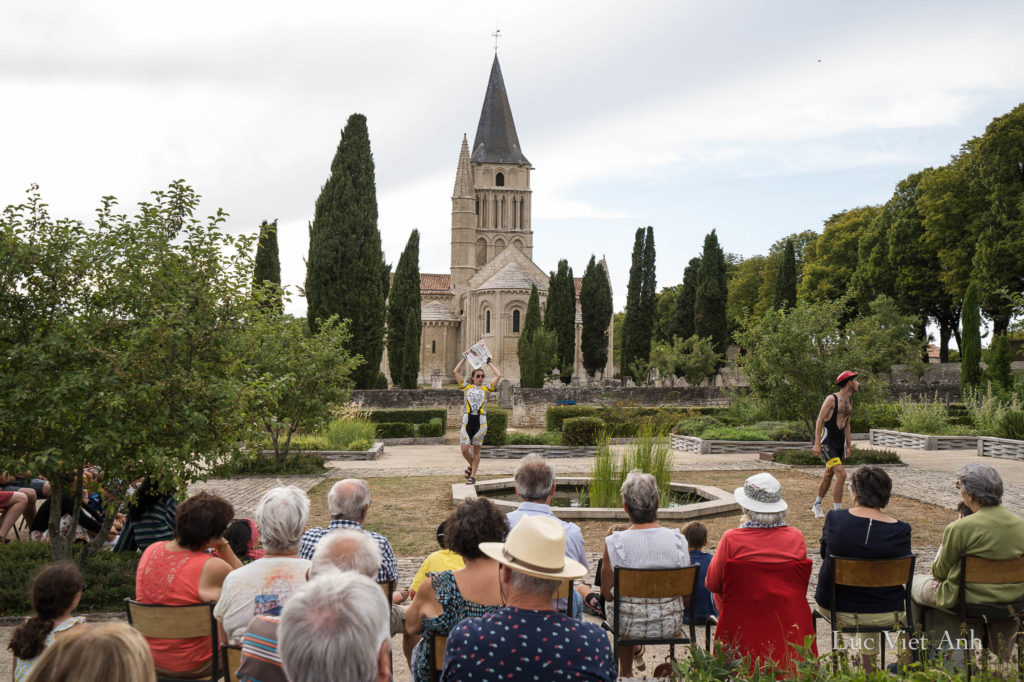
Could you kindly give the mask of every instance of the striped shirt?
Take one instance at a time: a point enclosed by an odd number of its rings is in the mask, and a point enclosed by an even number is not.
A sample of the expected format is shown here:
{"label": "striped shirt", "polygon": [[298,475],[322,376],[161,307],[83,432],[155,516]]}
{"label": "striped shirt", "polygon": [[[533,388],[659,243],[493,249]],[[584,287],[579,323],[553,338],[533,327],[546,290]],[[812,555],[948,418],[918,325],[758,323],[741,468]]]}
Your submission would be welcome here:
{"label": "striped shirt", "polygon": [[279,616],[260,615],[253,618],[241,639],[241,664],[236,675],[238,680],[246,682],[289,682],[283,669],[278,648],[278,632]]}
{"label": "striped shirt", "polygon": [[338,529],[350,529],[365,532],[374,539],[380,550],[382,559],[376,580],[379,584],[398,580],[397,565],[391,546],[385,537],[372,531],[365,531],[358,522],[339,519],[333,519],[327,529],[316,527],[307,530],[301,538],[299,554],[301,558],[311,560],[320,539],[332,531]]}

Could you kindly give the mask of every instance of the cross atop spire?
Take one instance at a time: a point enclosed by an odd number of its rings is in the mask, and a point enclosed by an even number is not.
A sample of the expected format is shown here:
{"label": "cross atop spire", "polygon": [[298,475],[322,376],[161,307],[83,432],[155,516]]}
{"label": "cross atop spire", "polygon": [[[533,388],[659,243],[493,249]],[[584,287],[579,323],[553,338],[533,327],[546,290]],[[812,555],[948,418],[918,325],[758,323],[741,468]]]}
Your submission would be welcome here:
{"label": "cross atop spire", "polygon": [[500,28],[496,26],[496,31],[490,35],[495,38],[495,54],[498,50],[498,41],[500,37]]}

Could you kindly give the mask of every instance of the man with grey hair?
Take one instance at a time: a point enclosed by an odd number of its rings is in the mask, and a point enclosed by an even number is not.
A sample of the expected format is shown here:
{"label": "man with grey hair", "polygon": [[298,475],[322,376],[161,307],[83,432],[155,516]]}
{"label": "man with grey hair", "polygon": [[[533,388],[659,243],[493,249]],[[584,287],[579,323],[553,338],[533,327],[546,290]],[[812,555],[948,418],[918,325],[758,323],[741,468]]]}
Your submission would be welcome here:
{"label": "man with grey hair", "polygon": [[607,637],[598,625],[576,621],[554,610],[552,599],[561,582],[582,578],[587,572],[586,566],[565,557],[565,533],[558,520],[542,516],[527,516],[511,530],[505,542],[486,542],[479,545],[482,552],[499,563],[499,583],[505,606],[481,617],[464,619],[451,630],[448,637],[441,679],[447,681],[497,679],[499,670],[514,671],[515,679],[552,680],[574,679],[611,681],[616,679],[611,648]]}
{"label": "man with grey hair", "polygon": [[284,671],[289,682],[324,682],[332,680],[351,682],[385,682],[391,678],[389,621],[387,601],[378,585],[365,576],[351,572],[316,577],[294,596],[284,608],[280,624],[280,654]]}
{"label": "man with grey hair", "polygon": [[[566,556],[589,569],[581,530],[577,524],[559,519],[553,514],[550,503],[556,491],[555,474],[544,458],[540,454],[530,453],[522,459],[515,473],[515,486],[517,495],[522,501],[519,508],[507,514],[509,528],[513,528],[524,518],[531,516],[542,516],[557,520],[562,525],[566,538]],[[578,591],[572,591],[573,605],[572,613],[578,617],[582,616],[583,597]],[[556,606],[560,610],[565,610],[566,599],[559,599]]]}
{"label": "man with grey hair", "polygon": [[[956,474],[955,488],[960,498],[971,510],[971,514],[953,521],[945,528],[941,546],[931,567],[931,575],[915,575],[911,592],[915,623],[925,622],[920,619],[927,609],[930,641],[941,642],[946,632],[954,643],[959,636],[959,618],[949,612],[956,607],[961,578],[960,563],[963,554],[994,560],[1014,559],[1024,555],[1024,519],[1002,507],[1003,482],[998,472],[989,465],[972,462],[961,467]],[[966,586],[966,599],[969,604],[1012,604],[1024,599],[1024,585],[1017,583],[981,583],[969,582]],[[988,635],[993,648],[1002,659],[1008,656],[1017,630],[1016,619],[992,619],[987,622]]]}
{"label": "man with grey hair", "polygon": [[214,613],[219,623],[221,641],[234,643],[242,636],[253,617],[263,614],[276,615],[287,600],[305,584],[310,562],[298,556],[299,543],[309,516],[309,501],[305,492],[294,486],[278,486],[267,491],[260,500],[255,511],[255,520],[265,552],[263,557],[231,572],[225,579]]}
{"label": "man with grey hair", "polygon": [[[342,529],[330,532],[318,544],[308,572],[310,582],[323,577],[339,576],[344,572],[352,572],[373,580],[376,576],[380,562],[380,551],[375,541],[367,534],[360,531]],[[253,618],[241,639],[242,653],[241,666],[238,671],[239,678],[272,682],[288,682],[281,665],[278,647],[280,617],[276,615],[261,615]],[[374,586],[378,593],[383,594],[379,586]]]}

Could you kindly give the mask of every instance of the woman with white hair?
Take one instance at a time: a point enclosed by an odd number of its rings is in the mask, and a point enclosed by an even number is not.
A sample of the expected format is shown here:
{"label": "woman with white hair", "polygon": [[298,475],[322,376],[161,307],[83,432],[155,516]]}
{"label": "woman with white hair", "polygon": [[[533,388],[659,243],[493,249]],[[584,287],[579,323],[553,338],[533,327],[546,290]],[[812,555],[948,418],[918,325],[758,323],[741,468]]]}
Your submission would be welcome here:
{"label": "woman with white hair", "polygon": [[[628,474],[620,489],[624,508],[632,524],[627,530],[612,533],[606,538],[602,563],[601,590],[606,602],[611,603],[613,598],[614,572],[615,567],[635,569],[669,569],[685,567],[690,564],[687,542],[679,530],[663,527],[656,521],[660,498],[655,476],[634,470]],[[620,619],[618,630],[622,636],[659,638],[676,636],[683,628],[684,608],[682,598],[662,599],[622,599],[620,603]],[[619,650],[619,676],[630,678],[635,657],[637,670],[643,670],[646,666],[642,657],[644,647],[625,646]],[[606,608],[607,619],[614,625],[613,609]]]}
{"label": "woman with white hair", "polygon": [[219,623],[221,641],[237,642],[255,615],[277,615],[287,599],[305,584],[310,561],[299,557],[299,544],[307,522],[309,513],[309,501],[305,492],[294,486],[281,486],[270,489],[261,499],[255,513],[256,524],[260,528],[264,556],[230,573],[225,580],[214,614]]}

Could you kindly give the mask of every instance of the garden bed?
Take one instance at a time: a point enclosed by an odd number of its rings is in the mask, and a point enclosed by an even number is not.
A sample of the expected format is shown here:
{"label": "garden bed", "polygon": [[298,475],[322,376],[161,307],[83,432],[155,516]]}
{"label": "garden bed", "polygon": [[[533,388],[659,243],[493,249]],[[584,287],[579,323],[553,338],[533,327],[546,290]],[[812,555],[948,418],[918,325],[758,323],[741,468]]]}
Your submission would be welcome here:
{"label": "garden bed", "polygon": [[795,448],[807,448],[811,447],[811,442],[777,441],[743,441],[721,440],[704,440],[698,437],[672,434],[672,448],[680,451],[700,454],[755,453],[768,449]]}
{"label": "garden bed", "polygon": [[871,429],[870,434],[870,442],[871,446],[896,447],[921,450],[953,450],[972,449],[978,447],[978,436],[937,436],[879,429]]}
{"label": "garden bed", "polygon": [[532,445],[516,445],[488,446],[481,446],[481,457],[493,459],[518,459],[530,453],[536,453],[548,458],[593,457],[597,451],[597,446]]}
{"label": "garden bed", "polygon": [[1018,459],[1024,459],[1024,441],[998,438],[992,437],[977,437],[977,452],[978,456]]}
{"label": "garden bed", "polygon": [[380,439],[384,445],[442,445],[446,442],[444,436],[438,437],[424,437],[402,438],[384,438]]}
{"label": "garden bed", "polygon": [[[356,450],[352,451],[344,450],[302,450],[303,453],[318,455],[325,460],[374,460],[378,459],[383,455],[385,443],[384,441],[376,441],[372,447],[366,450]],[[272,457],[274,456],[274,450],[262,450],[261,454]]]}

